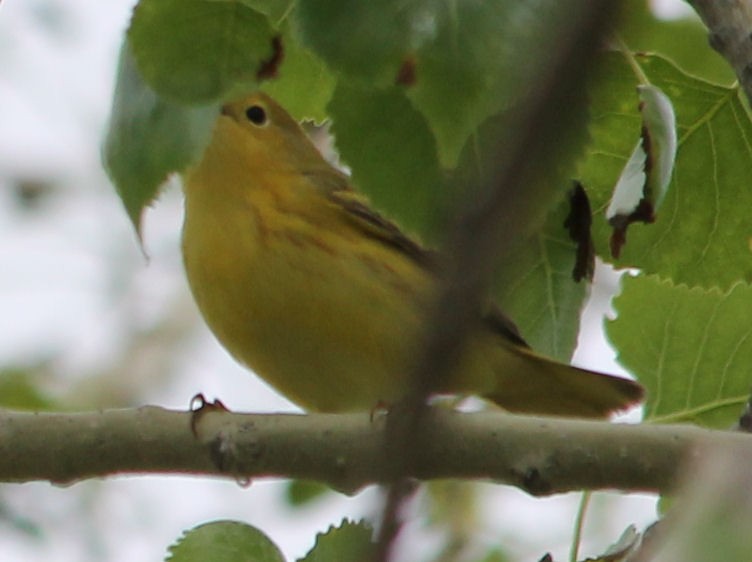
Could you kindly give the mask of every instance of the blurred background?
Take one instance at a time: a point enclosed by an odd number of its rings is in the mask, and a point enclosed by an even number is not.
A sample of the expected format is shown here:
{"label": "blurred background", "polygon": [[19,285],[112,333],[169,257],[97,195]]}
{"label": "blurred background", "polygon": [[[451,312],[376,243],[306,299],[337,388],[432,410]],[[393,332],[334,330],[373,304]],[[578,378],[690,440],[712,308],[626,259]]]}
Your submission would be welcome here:
{"label": "blurred background", "polygon": [[[146,216],[144,257],[126,215],[100,164],[100,146],[109,110],[118,50],[135,0],[7,0],[0,7],[0,407],[84,410],[152,404],[185,410],[196,392],[219,398],[232,410],[261,412],[297,410],[233,361],[203,326],[187,290],[179,253],[182,201],[176,181]],[[179,477],[145,476],[82,482],[63,488],[43,483],[0,485],[0,560],[103,561],[159,560],[184,529],[218,518],[237,519],[258,526],[276,542],[290,560],[304,556],[316,535],[344,518],[374,517],[382,502],[377,489],[368,489],[352,498],[330,492],[300,506],[289,500],[287,482],[259,481],[244,489],[232,481]],[[479,552],[496,544],[514,560],[536,560],[549,550],[559,560],[567,558],[579,494],[534,500],[511,488],[483,484],[470,486],[437,486],[415,499],[416,516],[406,530],[401,547],[402,560],[433,560],[450,534],[470,529]],[[587,519],[583,555],[597,555],[631,523],[642,529],[655,518],[655,497],[595,494]],[[600,329],[619,276],[600,268],[575,363],[605,371],[619,371]],[[666,0],[650,6],[662,18],[682,19],[691,15],[682,2]]]}

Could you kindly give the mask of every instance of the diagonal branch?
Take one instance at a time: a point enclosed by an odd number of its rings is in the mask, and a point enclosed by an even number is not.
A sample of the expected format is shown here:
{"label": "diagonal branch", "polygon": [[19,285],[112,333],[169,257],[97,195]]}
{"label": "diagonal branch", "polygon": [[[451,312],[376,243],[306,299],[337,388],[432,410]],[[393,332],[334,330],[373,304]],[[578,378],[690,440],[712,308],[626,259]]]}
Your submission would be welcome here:
{"label": "diagonal branch", "polygon": [[709,30],[709,42],[712,47],[727,60],[733,69],[748,99],[752,104],[752,2],[748,0],[688,0]]}
{"label": "diagonal branch", "polygon": [[514,108],[509,111],[506,134],[500,136],[494,146],[483,147],[480,161],[489,165],[487,173],[477,179],[479,185],[467,186],[465,192],[478,194],[459,208],[444,248],[444,274],[425,336],[425,343],[417,356],[412,373],[412,392],[390,416],[383,463],[388,471],[389,488],[380,526],[376,562],[388,561],[401,526],[400,513],[412,489],[404,479],[426,460],[421,456],[430,439],[418,430],[425,427],[426,401],[431,389],[450,372],[465,343],[467,328],[476,317],[496,263],[513,247],[512,241],[527,233],[549,206],[557,186],[541,180],[546,169],[559,167],[563,151],[558,140],[560,132],[575,128],[578,111],[584,104],[586,86],[593,69],[593,61],[603,39],[611,30],[620,4],[590,0],[570,4],[549,12],[547,30],[539,38],[542,49],[525,57],[524,64],[535,72],[520,72],[517,78],[526,83]]}

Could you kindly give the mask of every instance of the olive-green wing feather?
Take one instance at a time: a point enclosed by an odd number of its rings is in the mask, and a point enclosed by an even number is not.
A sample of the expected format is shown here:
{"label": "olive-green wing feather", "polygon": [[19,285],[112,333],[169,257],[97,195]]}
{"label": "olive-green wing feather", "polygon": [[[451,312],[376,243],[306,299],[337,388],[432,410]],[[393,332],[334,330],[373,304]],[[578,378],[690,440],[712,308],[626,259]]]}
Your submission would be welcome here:
{"label": "olive-green wing feather", "polygon": [[[343,189],[332,190],[327,194],[329,199],[343,209],[358,226],[363,233],[374,238],[406,255],[420,266],[434,273],[438,272],[438,260],[437,253],[426,249],[403,233],[399,227],[376,212],[368,205],[365,198],[348,187]],[[492,304],[483,316],[484,324],[490,329],[500,334],[513,343],[525,348],[529,347],[519,332],[514,322],[505,315],[496,305]]]}
{"label": "olive-green wing feather", "polygon": [[422,267],[435,272],[438,264],[436,253],[426,249],[404,234],[399,227],[374,211],[367,203],[366,199],[351,189],[340,189],[328,193],[328,198],[342,208],[361,230],[364,234],[377,240],[403,253]]}

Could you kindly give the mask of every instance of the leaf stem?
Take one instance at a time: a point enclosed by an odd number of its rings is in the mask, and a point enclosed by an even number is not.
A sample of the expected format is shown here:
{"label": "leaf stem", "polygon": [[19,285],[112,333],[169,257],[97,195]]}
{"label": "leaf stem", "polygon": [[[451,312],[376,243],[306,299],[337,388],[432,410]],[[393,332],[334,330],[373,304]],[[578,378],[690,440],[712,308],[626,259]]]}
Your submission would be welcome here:
{"label": "leaf stem", "polygon": [[591,491],[585,491],[582,494],[577,513],[573,533],[572,543],[569,558],[570,562],[577,562],[579,554],[579,549],[581,542],[585,519],[587,511],[592,495]]}
{"label": "leaf stem", "polygon": [[642,85],[650,85],[650,81],[640,65],[638,63],[634,54],[629,48],[622,38],[617,34],[614,38],[618,46],[619,50],[624,56],[630,67]]}

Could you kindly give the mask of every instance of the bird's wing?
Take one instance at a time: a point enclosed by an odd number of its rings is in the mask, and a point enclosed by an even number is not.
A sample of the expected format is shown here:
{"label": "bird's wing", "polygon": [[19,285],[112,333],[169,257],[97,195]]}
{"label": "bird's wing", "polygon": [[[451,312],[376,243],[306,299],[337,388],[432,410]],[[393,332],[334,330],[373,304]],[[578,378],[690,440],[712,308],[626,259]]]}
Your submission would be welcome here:
{"label": "bird's wing", "polygon": [[[374,238],[406,255],[421,267],[433,272],[438,270],[437,253],[424,248],[401,231],[399,227],[374,211],[363,197],[346,185],[339,189],[333,189],[327,193],[329,200],[336,204],[346,212],[348,216],[356,223],[363,233]],[[483,315],[483,322],[488,329],[499,334],[512,343],[522,347],[529,348],[514,322],[506,316],[496,304],[491,303]]]}
{"label": "bird's wing", "polygon": [[437,270],[437,257],[435,252],[426,249],[403,233],[399,227],[376,212],[369,206],[365,198],[350,188],[331,190],[327,195],[328,199],[345,211],[347,215],[360,229],[366,235],[375,239],[399,251],[423,268],[433,271]]}
{"label": "bird's wing", "polygon": [[493,331],[500,334],[506,339],[517,345],[525,348],[529,348],[529,344],[524,339],[521,335],[515,323],[510,318],[505,315],[497,305],[493,303],[486,312],[483,317],[484,324]]}

